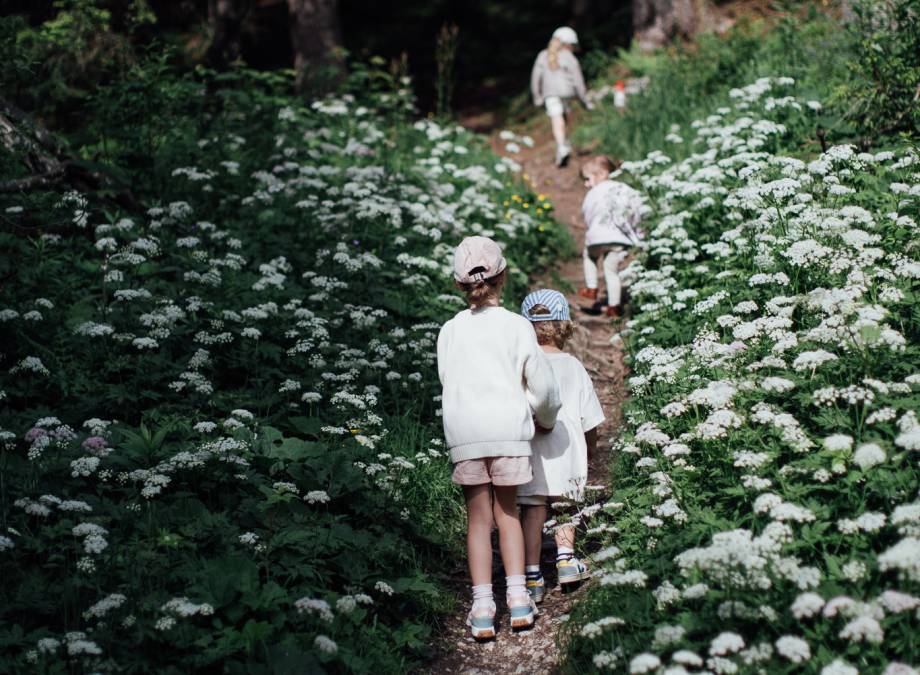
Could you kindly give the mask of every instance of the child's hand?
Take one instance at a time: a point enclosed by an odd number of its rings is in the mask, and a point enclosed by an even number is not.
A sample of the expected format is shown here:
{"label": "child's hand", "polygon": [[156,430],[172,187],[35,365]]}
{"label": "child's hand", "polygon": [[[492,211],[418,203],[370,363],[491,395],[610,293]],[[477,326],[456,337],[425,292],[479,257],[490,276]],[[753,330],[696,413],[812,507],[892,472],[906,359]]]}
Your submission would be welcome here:
{"label": "child's hand", "polygon": [[587,224],[582,221],[578,216],[573,215],[571,218],[571,222],[573,227],[581,229],[586,229]]}
{"label": "child's hand", "polygon": [[547,434],[553,431],[553,427],[548,428],[541,426],[534,416],[533,421],[535,427],[536,433],[543,434]]}

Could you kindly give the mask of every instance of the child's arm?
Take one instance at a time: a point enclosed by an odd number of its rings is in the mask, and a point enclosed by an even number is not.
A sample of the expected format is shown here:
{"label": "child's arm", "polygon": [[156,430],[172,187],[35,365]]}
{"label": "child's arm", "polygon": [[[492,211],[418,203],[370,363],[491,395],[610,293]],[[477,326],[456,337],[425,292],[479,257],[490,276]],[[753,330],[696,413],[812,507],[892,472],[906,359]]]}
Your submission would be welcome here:
{"label": "child's arm", "polygon": [[596,451],[598,427],[606,419],[592,382],[586,370],[582,369],[582,383],[581,406],[582,427],[586,443],[588,460],[591,461]]}
{"label": "child's arm", "polygon": [[561,408],[561,400],[556,379],[551,366],[537,343],[535,334],[531,328],[527,326],[529,335],[525,337],[527,352],[524,363],[524,376],[527,392],[527,397],[533,411],[535,424],[544,430],[550,430],[554,427],[558,413]]}
{"label": "child's arm", "polygon": [[581,68],[577,58],[573,56],[574,63],[573,68],[573,83],[578,97],[587,109],[593,109],[593,105],[586,97],[587,91],[586,86]]}
{"label": "child's arm", "polygon": [[587,448],[587,452],[588,462],[593,461],[593,458],[596,451],[597,435],[597,426],[583,433],[584,435]]}
{"label": "child's arm", "polygon": [[535,61],[531,73],[530,86],[533,100],[535,105],[539,106],[543,105],[544,100],[541,89],[542,72],[542,68],[539,57]]}
{"label": "child's arm", "polygon": [[437,344],[437,362],[439,378],[441,384],[444,384],[447,359],[447,348],[448,338],[446,325],[440,329]]}

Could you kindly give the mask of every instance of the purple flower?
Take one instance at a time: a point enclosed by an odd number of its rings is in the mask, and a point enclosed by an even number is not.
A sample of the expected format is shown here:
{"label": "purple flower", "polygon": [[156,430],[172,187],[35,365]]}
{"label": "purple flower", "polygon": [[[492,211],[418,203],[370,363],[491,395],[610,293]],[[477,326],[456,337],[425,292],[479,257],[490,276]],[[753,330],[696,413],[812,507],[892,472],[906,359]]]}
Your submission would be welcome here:
{"label": "purple flower", "polygon": [[105,449],[106,445],[106,440],[100,436],[89,436],[82,442],[81,447],[88,451],[97,451]]}
{"label": "purple flower", "polygon": [[38,427],[33,427],[27,432],[24,437],[26,441],[30,443],[40,437],[49,435],[45,429]]}

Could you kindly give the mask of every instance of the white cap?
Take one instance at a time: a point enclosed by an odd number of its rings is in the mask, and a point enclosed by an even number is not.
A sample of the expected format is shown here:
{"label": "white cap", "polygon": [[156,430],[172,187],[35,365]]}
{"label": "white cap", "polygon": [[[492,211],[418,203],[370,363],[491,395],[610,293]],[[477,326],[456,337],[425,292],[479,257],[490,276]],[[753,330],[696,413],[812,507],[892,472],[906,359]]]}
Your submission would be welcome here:
{"label": "white cap", "polygon": [[454,253],[454,278],[461,283],[472,283],[490,278],[498,274],[506,268],[506,261],[498,244],[489,238],[480,236],[472,236],[466,238],[459,244]]}
{"label": "white cap", "polygon": [[578,44],[578,37],[576,33],[572,28],[565,26],[555,29],[552,37],[560,40],[563,44],[576,45]]}

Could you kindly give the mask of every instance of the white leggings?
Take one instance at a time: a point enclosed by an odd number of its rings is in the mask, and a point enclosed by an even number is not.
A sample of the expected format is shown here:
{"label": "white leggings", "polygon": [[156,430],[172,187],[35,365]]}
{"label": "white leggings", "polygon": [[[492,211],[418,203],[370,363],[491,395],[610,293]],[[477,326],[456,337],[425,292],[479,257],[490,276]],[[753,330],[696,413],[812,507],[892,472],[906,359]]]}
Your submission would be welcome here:
{"label": "white leggings", "polygon": [[590,289],[598,289],[598,265],[602,257],[603,260],[604,279],[606,283],[609,306],[618,306],[621,301],[622,286],[618,272],[619,264],[627,255],[626,249],[617,245],[596,250],[593,254],[585,247],[583,257],[584,274],[586,287]]}

